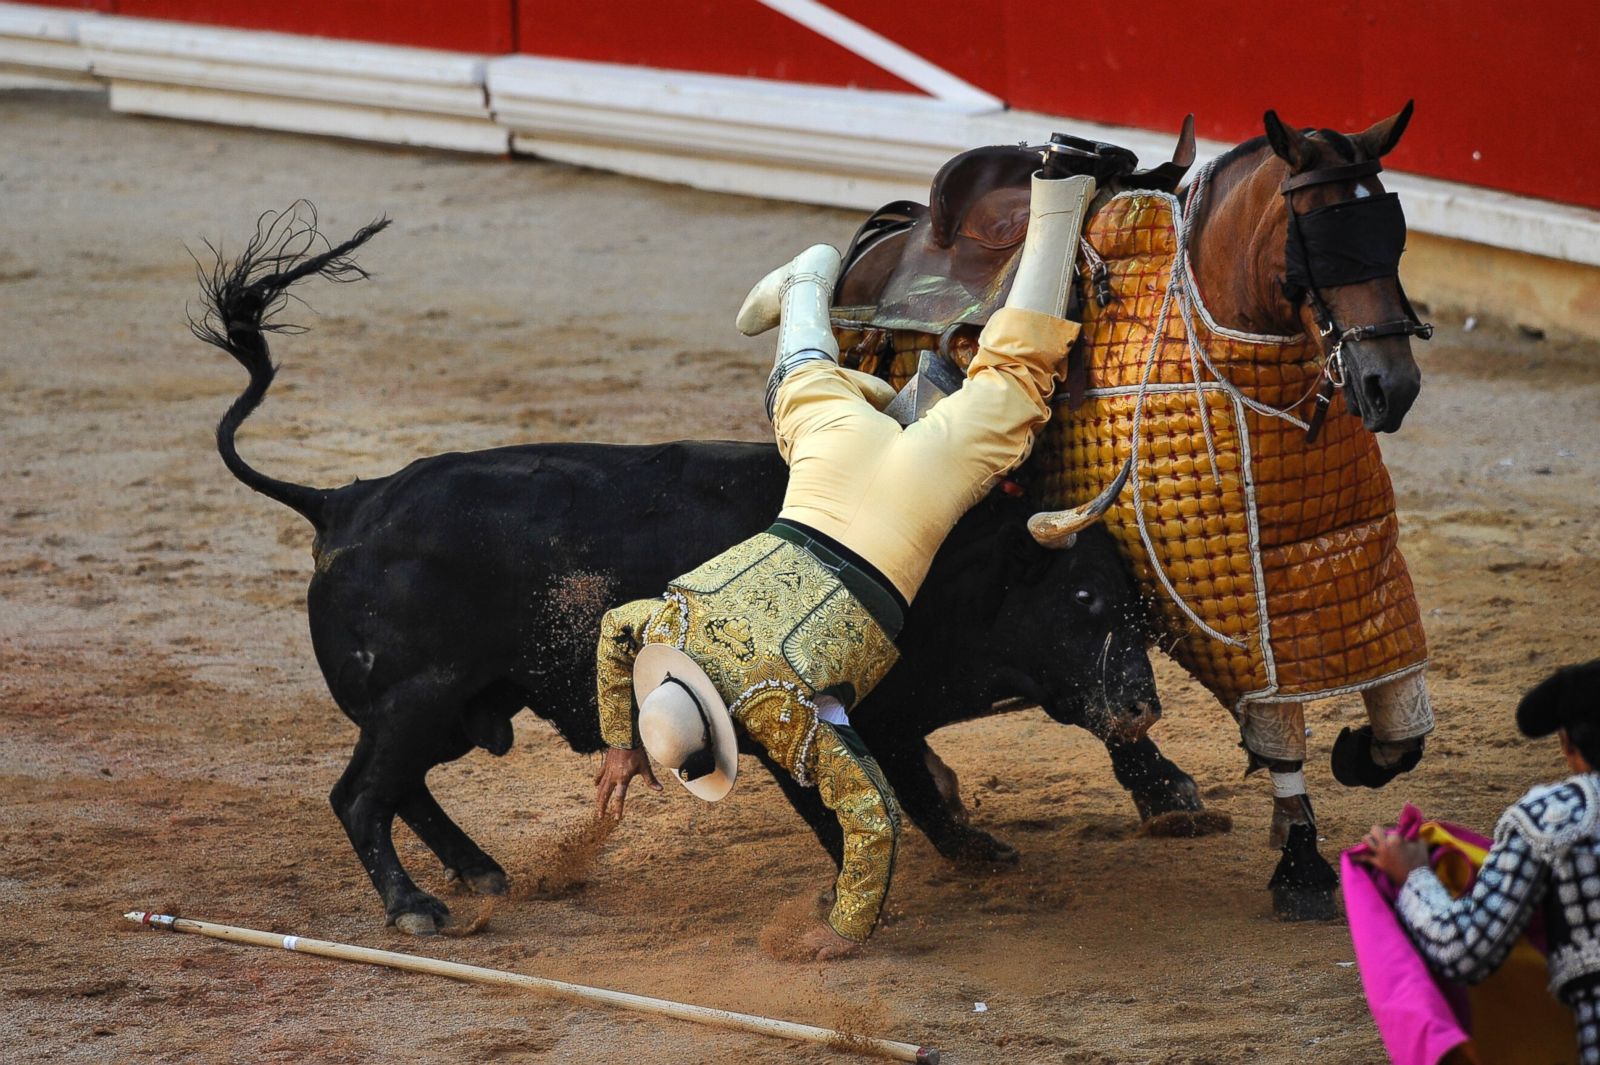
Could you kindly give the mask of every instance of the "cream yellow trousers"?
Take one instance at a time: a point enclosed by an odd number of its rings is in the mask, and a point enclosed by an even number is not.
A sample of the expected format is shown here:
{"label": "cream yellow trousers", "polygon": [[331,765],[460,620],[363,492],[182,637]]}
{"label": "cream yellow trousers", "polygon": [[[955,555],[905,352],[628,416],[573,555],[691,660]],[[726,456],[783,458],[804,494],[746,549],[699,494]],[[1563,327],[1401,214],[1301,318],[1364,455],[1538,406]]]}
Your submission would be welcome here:
{"label": "cream yellow trousers", "polygon": [[819,359],[797,367],[782,381],[773,410],[778,448],[791,469],[781,516],[831,536],[873,565],[892,582],[908,602],[915,596],[941,543],[959,518],[986,494],[997,480],[1027,458],[1035,435],[1050,416],[1049,400],[1079,325],[1034,311],[1006,307],[995,314],[980,337],[980,351],[969,366],[964,386],[905,429],[879,409],[893,393],[878,382]]}

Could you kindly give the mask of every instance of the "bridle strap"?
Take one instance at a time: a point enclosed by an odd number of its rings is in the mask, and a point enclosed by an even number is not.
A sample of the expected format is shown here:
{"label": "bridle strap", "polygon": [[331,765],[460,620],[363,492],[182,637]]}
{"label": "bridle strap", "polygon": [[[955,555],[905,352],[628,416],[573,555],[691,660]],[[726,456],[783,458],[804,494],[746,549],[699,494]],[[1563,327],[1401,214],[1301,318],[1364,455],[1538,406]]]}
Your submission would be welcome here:
{"label": "bridle strap", "polygon": [[1383,170],[1380,159],[1363,161],[1321,168],[1309,171],[1286,178],[1280,187],[1280,192],[1286,194],[1304,187],[1354,179],[1378,174]]}

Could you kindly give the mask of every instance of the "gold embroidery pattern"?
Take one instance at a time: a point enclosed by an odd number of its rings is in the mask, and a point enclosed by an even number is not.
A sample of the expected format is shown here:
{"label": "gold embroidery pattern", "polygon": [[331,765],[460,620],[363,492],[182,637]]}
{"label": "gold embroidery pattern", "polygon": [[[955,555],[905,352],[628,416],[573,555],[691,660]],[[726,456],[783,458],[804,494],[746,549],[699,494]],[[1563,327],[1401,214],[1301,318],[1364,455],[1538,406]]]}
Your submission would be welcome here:
{"label": "gold embroidery pattern", "polygon": [[860,943],[870,936],[882,912],[893,876],[900,822],[899,806],[877,763],[869,756],[854,754],[831,724],[818,722],[812,769],[823,802],[834,811],[844,829],[844,859],[836,881],[836,900],[828,919],[831,926],[843,937]]}
{"label": "gold embroidery pattern", "polygon": [[[704,668],[736,717],[743,719],[743,703],[758,687],[778,683],[795,685],[808,701],[821,691],[847,683],[860,700],[880,681],[899,656],[891,641],[860,602],[843,587],[837,576],[796,545],[764,533],[738,545],[690,573],[671,582],[670,599],[679,605],[683,620],[671,641]],[[668,642],[658,623],[645,635],[648,642]]]}
{"label": "gold embroidery pattern", "polygon": [[674,581],[664,599],[628,602],[605,615],[596,664],[602,733],[613,746],[633,746],[632,667],[639,645],[666,642],[688,653],[706,672],[746,731],[803,786],[815,783],[825,804],[836,814],[844,834],[844,855],[829,923],[842,936],[858,942],[868,939],[882,911],[892,876],[900,821],[898,805],[876,762],[863,749],[855,751],[833,727],[817,718],[814,697],[821,690],[849,684],[860,699],[872,690],[898,658],[894,646],[869,613],[828,570],[800,547],[763,533]]}
{"label": "gold embroidery pattern", "polygon": [[602,619],[596,664],[598,709],[602,737],[609,746],[630,749],[638,746],[633,717],[633,665],[639,647],[645,642],[671,642],[649,640],[649,634],[659,632],[667,634],[676,615],[675,604],[658,599],[630,601],[608,612]]}

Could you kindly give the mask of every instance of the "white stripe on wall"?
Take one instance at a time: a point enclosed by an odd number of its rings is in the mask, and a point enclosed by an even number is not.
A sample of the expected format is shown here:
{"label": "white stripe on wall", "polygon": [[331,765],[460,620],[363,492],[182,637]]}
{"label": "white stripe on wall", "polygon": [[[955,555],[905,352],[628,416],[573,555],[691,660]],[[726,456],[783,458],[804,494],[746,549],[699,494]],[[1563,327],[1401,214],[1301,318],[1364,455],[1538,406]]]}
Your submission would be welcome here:
{"label": "white stripe on wall", "polygon": [[908,50],[901,45],[827,7],[816,0],[757,0],[763,5],[788,17],[820,35],[938,99],[967,106],[975,110],[998,110],[1004,107],[1003,101]]}

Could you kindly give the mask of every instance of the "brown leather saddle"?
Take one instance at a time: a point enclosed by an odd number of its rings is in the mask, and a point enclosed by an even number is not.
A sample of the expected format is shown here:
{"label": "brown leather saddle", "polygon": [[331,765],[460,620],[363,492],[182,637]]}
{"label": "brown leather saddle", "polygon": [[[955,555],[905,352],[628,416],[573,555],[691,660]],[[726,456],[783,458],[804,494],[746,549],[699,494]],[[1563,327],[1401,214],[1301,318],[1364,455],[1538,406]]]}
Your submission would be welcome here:
{"label": "brown leather saddle", "polygon": [[898,200],[877,210],[862,224],[847,250],[833,300],[834,326],[846,332],[861,331],[861,343],[885,344],[890,333],[906,331],[937,336],[939,353],[949,358],[952,339],[962,328],[980,329],[1004,302],[1013,280],[1027,228],[1032,174],[1042,169],[1052,177],[1089,173],[1102,191],[1138,188],[1174,191],[1195,158],[1193,116],[1186,117],[1172,161],[1138,171],[1136,155],[1123,147],[1057,134],[1041,146],[1002,145],[981,147],[956,155],[935,173],[927,205]]}

